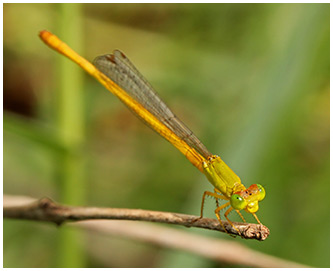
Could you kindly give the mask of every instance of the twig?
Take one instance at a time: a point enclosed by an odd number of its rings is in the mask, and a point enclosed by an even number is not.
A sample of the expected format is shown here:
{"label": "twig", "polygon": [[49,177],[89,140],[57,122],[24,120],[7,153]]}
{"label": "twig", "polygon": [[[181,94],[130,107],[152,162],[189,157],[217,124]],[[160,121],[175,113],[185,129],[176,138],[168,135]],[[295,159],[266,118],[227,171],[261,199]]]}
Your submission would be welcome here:
{"label": "twig", "polygon": [[[239,265],[257,267],[283,268],[287,267],[292,268],[302,268],[309,267],[295,262],[289,261],[262,253],[249,248],[239,243],[203,236],[177,229],[173,229],[164,226],[154,225],[150,223],[131,221],[107,220],[91,220],[89,221],[81,221],[73,223],[69,223],[72,227],[79,228],[108,236],[114,235],[118,237],[120,236],[172,249],[178,249],[220,262]],[[26,206],[36,202],[36,199],[23,196],[14,196],[4,195],[4,208],[13,207]],[[104,260],[107,266],[110,260],[109,250],[106,250],[104,255],[103,250],[97,251],[89,246],[86,249],[90,249],[90,253],[95,254],[100,260]]]}
{"label": "twig", "polygon": [[[171,224],[182,225],[188,227],[196,227],[225,232],[225,231],[216,219],[203,218],[198,220],[196,216],[174,213],[134,209],[107,208],[87,207],[75,207],[60,205],[47,198],[42,198],[40,200],[18,206],[4,206],[3,213],[4,218],[26,219],[52,222],[58,225],[60,225],[65,222],[78,221],[96,219],[138,220],[141,221],[158,222]],[[256,239],[263,242],[269,235],[269,229],[263,225],[247,223],[236,223],[235,221],[234,226],[240,231],[240,236],[247,239]],[[239,234],[227,221],[222,221],[225,227],[227,233],[234,235],[239,235]]]}

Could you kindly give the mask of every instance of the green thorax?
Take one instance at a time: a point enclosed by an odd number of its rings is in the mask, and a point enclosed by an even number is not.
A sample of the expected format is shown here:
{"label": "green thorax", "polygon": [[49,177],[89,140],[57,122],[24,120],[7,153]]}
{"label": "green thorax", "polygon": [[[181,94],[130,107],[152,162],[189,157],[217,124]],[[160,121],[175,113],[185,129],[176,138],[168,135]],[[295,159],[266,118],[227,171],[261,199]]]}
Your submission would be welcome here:
{"label": "green thorax", "polygon": [[236,192],[246,189],[242,184],[240,179],[224,161],[220,157],[216,155],[211,155],[203,164],[204,173],[212,185],[216,188],[225,196],[229,198]]}

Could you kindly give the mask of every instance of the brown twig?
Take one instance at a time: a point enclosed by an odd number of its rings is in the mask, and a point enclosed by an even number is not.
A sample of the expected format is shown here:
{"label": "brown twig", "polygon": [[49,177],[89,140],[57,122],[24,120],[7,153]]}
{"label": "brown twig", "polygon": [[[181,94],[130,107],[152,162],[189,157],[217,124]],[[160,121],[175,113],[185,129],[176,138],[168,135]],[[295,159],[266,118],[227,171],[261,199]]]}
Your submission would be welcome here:
{"label": "brown twig", "polygon": [[[245,266],[278,268],[303,268],[308,267],[295,262],[289,261],[259,252],[249,248],[241,244],[230,241],[203,236],[181,230],[149,223],[134,221],[106,220],[87,220],[67,224],[74,227],[109,236],[113,235],[118,237],[120,236],[172,249],[178,249],[220,262]],[[22,196],[16,196],[4,195],[4,199],[3,204],[5,209],[15,207],[26,206],[36,202],[37,200],[33,198]],[[109,251],[104,249],[96,251],[93,247],[89,246],[87,248],[93,254],[108,265],[110,260]]]}
{"label": "brown twig", "polygon": [[[47,198],[42,198],[40,200],[18,206],[4,206],[3,212],[4,218],[26,219],[52,222],[60,225],[65,222],[78,221],[96,219],[134,220],[165,223],[171,224],[182,225],[188,227],[196,227],[225,232],[225,231],[216,219],[203,218],[198,220],[196,216],[174,213],[134,209],[107,208],[87,207],[75,207],[60,205]],[[256,239],[262,241],[266,239],[269,235],[269,229],[264,225],[245,223],[235,223],[234,224],[239,231],[241,237],[248,239]],[[240,235],[227,221],[222,221],[227,233],[234,235]]]}

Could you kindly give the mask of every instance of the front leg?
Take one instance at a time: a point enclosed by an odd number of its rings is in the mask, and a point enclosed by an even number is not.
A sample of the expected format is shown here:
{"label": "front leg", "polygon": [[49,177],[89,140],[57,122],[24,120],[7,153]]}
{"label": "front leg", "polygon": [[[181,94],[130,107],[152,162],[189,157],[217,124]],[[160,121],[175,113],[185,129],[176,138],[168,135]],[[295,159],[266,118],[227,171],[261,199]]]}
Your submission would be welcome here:
{"label": "front leg", "polygon": [[[205,191],[202,198],[201,207],[200,217],[193,220],[192,223],[196,222],[197,221],[202,218],[203,218],[203,211],[204,207],[205,199],[207,196],[211,196],[215,198],[216,200],[220,199],[225,200],[229,200],[224,196],[216,193],[216,192],[220,192],[216,189],[214,189],[215,193],[208,191]],[[229,202],[228,204],[230,204]]]}

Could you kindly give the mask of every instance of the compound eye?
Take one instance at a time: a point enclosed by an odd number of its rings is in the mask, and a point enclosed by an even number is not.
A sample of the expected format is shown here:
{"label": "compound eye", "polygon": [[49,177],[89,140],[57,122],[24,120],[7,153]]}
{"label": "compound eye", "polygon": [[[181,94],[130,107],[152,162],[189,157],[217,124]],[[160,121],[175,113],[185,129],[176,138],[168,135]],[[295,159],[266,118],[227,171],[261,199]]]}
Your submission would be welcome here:
{"label": "compound eye", "polygon": [[241,210],[245,208],[247,206],[247,202],[244,199],[244,198],[237,194],[233,194],[230,199],[231,206],[235,209],[237,210]]}
{"label": "compound eye", "polygon": [[263,185],[257,184],[259,192],[259,194],[258,201],[262,201],[265,197],[266,193],[264,187],[262,186]]}

